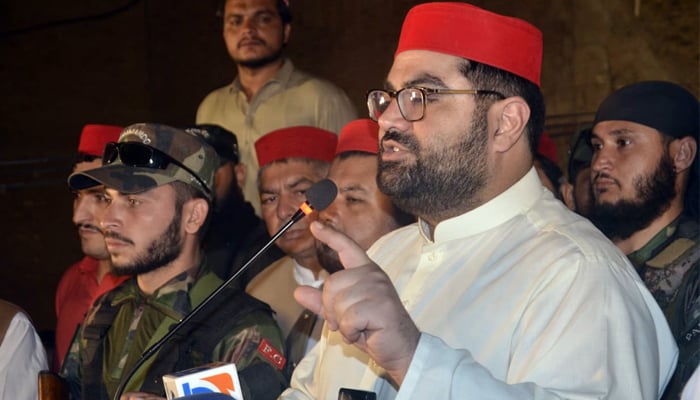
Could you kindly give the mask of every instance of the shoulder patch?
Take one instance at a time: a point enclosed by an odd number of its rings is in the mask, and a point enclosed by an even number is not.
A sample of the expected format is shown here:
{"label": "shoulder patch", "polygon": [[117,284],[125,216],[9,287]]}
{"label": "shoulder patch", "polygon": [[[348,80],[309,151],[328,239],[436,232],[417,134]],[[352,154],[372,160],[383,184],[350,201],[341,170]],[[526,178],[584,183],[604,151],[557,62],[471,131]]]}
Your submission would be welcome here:
{"label": "shoulder patch", "polygon": [[646,263],[651,268],[663,269],[668,265],[675,261],[694,245],[695,245],[695,241],[687,238],[679,238],[674,241],[653,258]]}
{"label": "shoulder patch", "polygon": [[286,359],[281,352],[269,343],[267,339],[263,338],[260,343],[257,350],[261,355],[274,365],[280,370],[282,370],[286,363]]}

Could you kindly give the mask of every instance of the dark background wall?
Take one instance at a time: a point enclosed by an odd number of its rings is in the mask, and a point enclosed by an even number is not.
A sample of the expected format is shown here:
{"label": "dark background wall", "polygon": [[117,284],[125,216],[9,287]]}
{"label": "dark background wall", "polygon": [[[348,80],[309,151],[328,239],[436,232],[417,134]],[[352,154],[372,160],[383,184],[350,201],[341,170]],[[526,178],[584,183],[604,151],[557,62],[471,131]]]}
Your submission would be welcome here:
{"label": "dark background wall", "polygon": [[[71,218],[71,198],[65,184],[82,126],[87,123],[128,124],[147,121],[178,125],[192,123],[197,105],[208,91],[232,81],[235,68],[226,53],[215,13],[217,0],[121,0],[74,0],[66,2],[6,0],[0,3],[0,205],[2,226],[0,233],[0,297],[18,303],[31,314],[40,330],[51,330],[55,322],[53,307],[54,290],[62,271],[82,256]],[[559,163],[564,166],[569,135],[590,120],[600,100],[614,88],[643,79],[664,79],[680,83],[697,95],[699,90],[698,0],[476,0],[472,3],[496,12],[524,18],[542,29],[545,40],[542,85],[548,108],[547,130],[559,147]],[[292,0],[293,28],[288,53],[298,67],[331,80],[347,91],[361,113],[365,114],[364,93],[368,88],[380,86],[389,68],[405,11],[420,1],[398,0]]]}

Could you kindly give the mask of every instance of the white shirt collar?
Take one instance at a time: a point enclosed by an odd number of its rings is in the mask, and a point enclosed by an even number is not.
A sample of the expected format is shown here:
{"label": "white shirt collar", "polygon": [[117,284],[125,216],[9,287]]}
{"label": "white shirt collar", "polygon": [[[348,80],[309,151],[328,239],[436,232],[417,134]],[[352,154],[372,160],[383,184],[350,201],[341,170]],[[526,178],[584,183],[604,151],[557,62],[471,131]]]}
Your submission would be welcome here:
{"label": "white shirt collar", "polygon": [[[533,166],[528,173],[504,192],[473,210],[461,215],[440,222],[435,228],[434,243],[444,242],[480,233],[502,224],[531,207],[543,193],[543,187]],[[419,220],[420,234],[430,243],[429,227],[426,222]]]}
{"label": "white shirt collar", "polygon": [[319,278],[315,279],[313,272],[307,268],[300,265],[297,261],[293,259],[294,263],[294,267],[293,272],[295,281],[300,285],[311,286],[315,288],[319,288],[324,282],[325,278],[328,274],[326,270],[321,270],[319,274]]}

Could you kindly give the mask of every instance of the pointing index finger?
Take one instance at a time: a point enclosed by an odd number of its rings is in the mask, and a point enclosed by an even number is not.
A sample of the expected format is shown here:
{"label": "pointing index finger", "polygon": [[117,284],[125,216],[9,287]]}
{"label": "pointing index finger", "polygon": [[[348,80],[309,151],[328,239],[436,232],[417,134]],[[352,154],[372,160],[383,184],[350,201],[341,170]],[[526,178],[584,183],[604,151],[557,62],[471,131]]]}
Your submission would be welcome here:
{"label": "pointing index finger", "polygon": [[323,242],[338,253],[339,258],[343,266],[347,269],[362,266],[372,262],[361,247],[349,237],[342,233],[337,231],[333,228],[318,221],[313,221],[310,226],[311,232],[317,239]]}

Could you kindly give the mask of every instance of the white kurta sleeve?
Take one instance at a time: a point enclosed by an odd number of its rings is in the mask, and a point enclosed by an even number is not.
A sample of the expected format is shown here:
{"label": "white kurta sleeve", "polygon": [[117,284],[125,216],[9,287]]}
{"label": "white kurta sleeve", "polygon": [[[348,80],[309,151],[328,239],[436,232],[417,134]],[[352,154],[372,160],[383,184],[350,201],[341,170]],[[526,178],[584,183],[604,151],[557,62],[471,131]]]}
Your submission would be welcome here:
{"label": "white kurta sleeve", "polygon": [[17,313],[11,321],[0,348],[0,400],[35,400],[38,395],[38,371],[48,369],[46,352],[40,339],[33,327],[30,320],[22,313]]}
{"label": "white kurta sleeve", "polygon": [[317,344],[307,353],[294,370],[291,380],[291,387],[286,390],[280,395],[279,399],[299,400],[308,399],[313,399],[316,397],[311,394],[315,392],[314,385],[314,373],[316,364],[318,360],[321,347],[326,345],[323,335]]}

